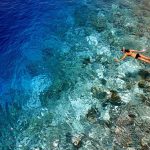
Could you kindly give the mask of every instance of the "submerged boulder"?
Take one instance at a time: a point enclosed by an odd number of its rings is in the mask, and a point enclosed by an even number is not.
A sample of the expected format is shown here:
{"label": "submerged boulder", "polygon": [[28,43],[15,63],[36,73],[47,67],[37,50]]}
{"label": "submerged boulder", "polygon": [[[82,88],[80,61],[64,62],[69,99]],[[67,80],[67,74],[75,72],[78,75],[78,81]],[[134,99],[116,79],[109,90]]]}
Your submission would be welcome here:
{"label": "submerged boulder", "polygon": [[114,105],[118,105],[121,104],[121,98],[118,94],[118,92],[114,90],[110,90],[110,98],[108,99],[110,103]]}
{"label": "submerged boulder", "polygon": [[98,99],[102,99],[106,97],[107,93],[100,88],[100,87],[95,86],[91,88],[92,95],[93,97]]}
{"label": "submerged boulder", "polygon": [[145,94],[140,94],[139,97],[140,99],[145,105],[150,106],[150,98],[149,97],[144,95]]}
{"label": "submerged boulder", "polygon": [[145,86],[145,81],[143,80],[139,81],[138,84],[139,88],[144,88]]}
{"label": "submerged boulder", "polygon": [[84,66],[86,66],[91,63],[91,61],[90,57],[86,57],[88,58],[84,58],[82,62]]}
{"label": "submerged boulder", "polygon": [[97,119],[100,115],[100,113],[97,108],[91,107],[93,108],[89,109],[86,115],[87,120],[90,122],[94,123],[98,120]]}
{"label": "submerged boulder", "polygon": [[145,70],[141,69],[141,71],[140,69],[138,73],[139,75],[142,79],[149,79],[150,77],[150,71]]}
{"label": "submerged boulder", "polygon": [[[144,90],[142,91],[147,95],[146,98],[147,96],[146,100],[148,97],[149,100],[150,95],[150,80],[140,80],[138,83],[138,87]],[[149,101],[148,99],[149,103],[150,103],[150,99]],[[145,100],[144,99],[144,101],[145,101]]]}
{"label": "submerged boulder", "polygon": [[76,148],[80,148],[82,145],[82,136],[80,135],[75,135],[77,136],[73,136],[71,140],[74,147]]}
{"label": "submerged boulder", "polygon": [[141,142],[142,150],[148,150],[150,147],[150,135],[148,134],[144,136],[141,140]]}

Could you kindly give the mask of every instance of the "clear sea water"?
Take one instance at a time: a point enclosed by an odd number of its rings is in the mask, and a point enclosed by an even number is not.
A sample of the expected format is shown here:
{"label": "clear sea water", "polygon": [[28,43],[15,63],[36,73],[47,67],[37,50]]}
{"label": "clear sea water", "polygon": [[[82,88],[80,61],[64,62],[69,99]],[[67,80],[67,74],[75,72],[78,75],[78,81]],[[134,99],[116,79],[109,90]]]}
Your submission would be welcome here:
{"label": "clear sea water", "polygon": [[[0,149],[5,150],[65,150],[80,149],[82,150],[109,149],[117,148],[118,150],[130,147],[134,147],[138,149],[141,145],[139,141],[131,137],[133,141],[129,146],[126,141],[117,139],[118,128],[115,127],[126,128],[120,122],[120,118],[124,117],[126,112],[136,116],[136,112],[142,118],[144,108],[149,118],[149,96],[149,85],[150,69],[148,64],[129,58],[122,62],[118,63],[114,63],[114,58],[118,58],[122,55],[119,50],[124,46],[128,48],[137,49],[147,49],[145,55],[149,55],[150,41],[149,25],[150,21],[150,2],[147,0],[141,2],[137,0],[132,1],[112,0],[77,0],[55,0],[38,0],[34,1],[28,0],[23,1],[19,0],[12,1],[8,0],[1,0],[0,3],[0,129]],[[133,130],[134,136],[143,139],[144,131],[139,135],[136,134],[136,129]],[[81,143],[76,146],[73,141],[79,139]],[[139,112],[135,111],[139,105],[143,109]]]}

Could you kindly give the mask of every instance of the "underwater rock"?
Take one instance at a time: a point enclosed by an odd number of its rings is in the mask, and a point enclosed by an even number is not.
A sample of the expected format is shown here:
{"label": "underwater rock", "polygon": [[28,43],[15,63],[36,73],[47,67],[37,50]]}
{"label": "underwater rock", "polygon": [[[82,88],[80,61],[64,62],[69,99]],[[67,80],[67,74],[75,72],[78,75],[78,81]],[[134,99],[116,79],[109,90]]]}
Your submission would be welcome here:
{"label": "underwater rock", "polygon": [[[141,113],[134,112],[135,110],[134,106],[130,107],[128,106],[126,111],[123,111],[123,114],[122,112],[116,122],[116,126],[115,133],[116,134],[115,139],[120,146],[129,147],[127,148],[132,147],[136,149],[140,146],[140,140],[143,135],[144,129],[143,131],[142,123],[139,127],[139,122],[138,118],[139,120],[139,114]],[[140,121],[142,121],[141,118]],[[141,129],[142,127],[142,131]]]}
{"label": "underwater rock", "polygon": [[107,81],[105,79],[101,79],[101,83],[102,85],[106,85]]}
{"label": "underwater rock", "polygon": [[82,62],[84,66],[85,64],[85,66],[91,63],[91,61],[89,57],[88,58],[84,58],[83,62]]}
{"label": "underwater rock", "polygon": [[128,116],[133,119],[137,118],[136,117],[136,115],[132,113],[129,113]]}
{"label": "underwater rock", "polygon": [[113,90],[109,91],[111,92],[111,100],[114,101],[120,101],[121,99],[119,95],[118,97],[118,92]]}
{"label": "underwater rock", "polygon": [[141,142],[142,150],[148,150],[150,147],[150,135],[148,134],[149,135],[145,135],[141,140]]}
{"label": "underwater rock", "polygon": [[129,113],[126,111],[122,114],[121,114],[116,123],[118,126],[125,126],[133,124],[134,120],[134,118],[137,116],[133,115],[135,114]]}
{"label": "underwater rock", "polygon": [[93,97],[98,99],[102,99],[106,97],[107,93],[100,88],[95,86],[91,88],[92,95]]}
{"label": "underwater rock", "polygon": [[139,88],[147,88],[145,89],[150,88],[150,81],[144,80],[140,80],[138,83]]}
{"label": "underwater rock", "polygon": [[82,146],[82,136],[80,135],[77,135],[73,136],[71,140],[74,147],[79,148]]}
{"label": "underwater rock", "polygon": [[150,98],[149,97],[144,95],[145,94],[140,94],[139,97],[140,99],[145,105],[150,106]]}
{"label": "underwater rock", "polygon": [[144,88],[145,86],[145,80],[142,80],[138,82],[138,86],[141,88]]}
{"label": "underwater rock", "polygon": [[59,139],[55,139],[57,140],[54,140],[52,144],[54,148],[58,148],[59,144]]}
{"label": "underwater rock", "polygon": [[126,82],[126,89],[131,90],[131,89],[133,86],[133,84],[129,82]]}
{"label": "underwater rock", "polygon": [[129,131],[121,127],[116,127],[115,131],[116,137],[115,136],[117,143],[120,145],[124,145],[122,146],[127,147],[131,145],[132,143],[132,139],[130,135]]}
{"label": "underwater rock", "polygon": [[100,115],[100,113],[97,108],[91,107],[93,108],[89,109],[87,114],[86,115],[87,120],[90,122],[94,123],[98,120],[97,119]]}
{"label": "underwater rock", "polygon": [[110,94],[111,94],[109,99],[108,99],[111,104],[116,105],[121,104],[121,98],[118,94],[118,92],[114,90],[110,90]]}

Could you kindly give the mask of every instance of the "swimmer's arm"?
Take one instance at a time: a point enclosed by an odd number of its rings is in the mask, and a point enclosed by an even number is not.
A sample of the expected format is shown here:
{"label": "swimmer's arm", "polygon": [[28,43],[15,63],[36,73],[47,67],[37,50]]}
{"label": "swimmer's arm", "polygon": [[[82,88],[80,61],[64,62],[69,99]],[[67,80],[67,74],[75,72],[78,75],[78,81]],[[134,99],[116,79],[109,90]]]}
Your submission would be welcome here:
{"label": "swimmer's arm", "polygon": [[138,53],[142,52],[145,52],[147,50],[145,49],[138,51],[140,50],[131,50],[133,49],[129,50],[132,52],[138,52],[136,53],[140,52]]}
{"label": "swimmer's arm", "polygon": [[119,62],[125,59],[127,56],[125,53],[122,58],[118,59],[115,59],[116,62]]}

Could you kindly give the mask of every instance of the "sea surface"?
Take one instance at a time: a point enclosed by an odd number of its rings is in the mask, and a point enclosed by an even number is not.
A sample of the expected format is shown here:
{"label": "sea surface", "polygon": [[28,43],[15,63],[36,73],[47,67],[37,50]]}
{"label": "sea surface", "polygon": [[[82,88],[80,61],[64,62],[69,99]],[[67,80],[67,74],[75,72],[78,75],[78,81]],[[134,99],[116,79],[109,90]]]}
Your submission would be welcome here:
{"label": "sea surface", "polygon": [[127,0],[45,0],[37,0],[33,1],[29,0],[16,0],[12,1],[8,0],[1,0],[0,3],[0,150],[72,150],[76,149],[83,150],[103,150],[107,149],[128,150],[131,148],[137,150],[150,148],[150,131],[149,127],[150,121],[150,68],[149,64],[132,58],[127,58],[123,61],[116,63],[114,59],[119,58],[123,55],[121,52],[122,47],[140,50],[146,49],[143,55],[150,56],[150,4],[149,0],[140,1],[136,0],[131,1]]}

